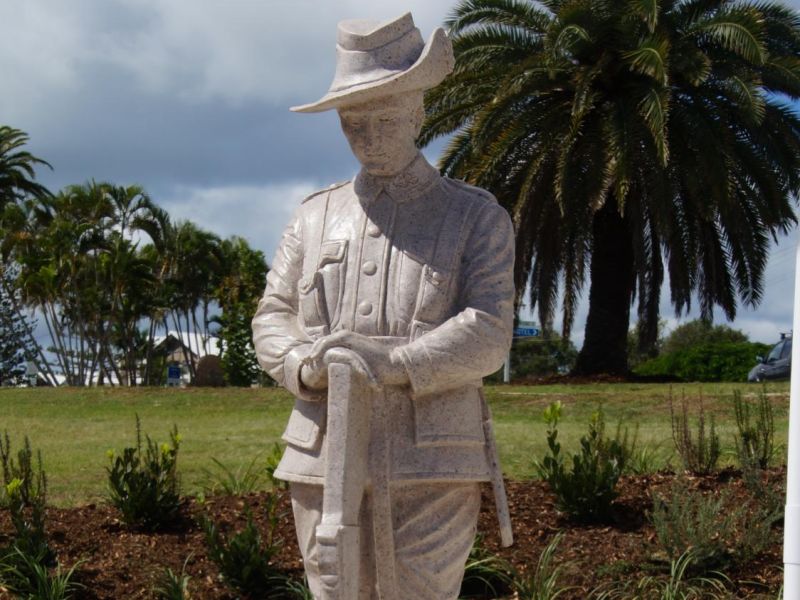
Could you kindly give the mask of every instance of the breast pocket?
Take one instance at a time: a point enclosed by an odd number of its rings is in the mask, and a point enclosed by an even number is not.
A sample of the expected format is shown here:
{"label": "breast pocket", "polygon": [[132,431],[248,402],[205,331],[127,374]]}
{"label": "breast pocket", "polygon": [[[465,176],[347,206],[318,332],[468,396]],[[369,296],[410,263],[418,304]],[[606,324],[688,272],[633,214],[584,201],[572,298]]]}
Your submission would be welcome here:
{"label": "breast pocket", "polygon": [[449,317],[452,309],[452,274],[449,270],[425,264],[422,273],[416,308],[411,325],[411,336],[412,340],[436,327]]}

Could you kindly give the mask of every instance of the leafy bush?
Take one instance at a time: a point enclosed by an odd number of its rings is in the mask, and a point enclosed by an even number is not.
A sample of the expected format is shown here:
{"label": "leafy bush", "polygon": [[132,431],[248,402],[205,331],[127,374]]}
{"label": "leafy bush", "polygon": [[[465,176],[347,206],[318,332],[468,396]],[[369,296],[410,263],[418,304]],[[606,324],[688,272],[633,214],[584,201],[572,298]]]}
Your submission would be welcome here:
{"label": "leafy bush", "polygon": [[698,404],[697,435],[696,440],[692,438],[687,398],[682,395],[681,414],[675,414],[671,390],[670,392],[670,407],[673,439],[676,449],[683,464],[684,469],[696,474],[708,474],[715,469],[721,454],[721,450],[719,437],[716,433],[714,418],[711,414],[710,425],[710,430],[707,437],[704,405],[702,396],[699,397]]}
{"label": "leafy bush", "polygon": [[[756,402],[744,400],[739,390],[734,391],[733,404],[737,427],[737,433],[735,437],[736,453],[743,472],[749,472],[755,469],[763,470],[767,468],[775,452],[775,426],[772,406],[763,388]],[[755,422],[751,422],[752,411],[756,413]]]}
{"label": "leafy bush", "polygon": [[179,479],[177,473],[177,459],[180,443],[180,437],[175,425],[170,433],[170,444],[159,445],[146,436],[147,445],[143,454],[140,418],[136,416],[136,446],[124,448],[122,455],[116,456],[113,451],[109,452],[110,465],[107,469],[109,484],[109,502],[121,512],[123,522],[149,529],[155,529],[169,523],[177,515],[180,503],[179,490]]}
{"label": "leafy bush", "polygon": [[747,334],[725,325],[713,325],[709,320],[697,319],[683,324],[677,327],[666,336],[663,342],[663,352],[671,353],[691,348],[708,342],[721,343],[737,343],[748,342]]}
{"label": "leafy bush", "polygon": [[754,502],[743,502],[735,497],[726,489],[716,496],[693,490],[683,481],[678,481],[673,486],[668,498],[656,495],[650,516],[659,544],[671,560],[675,560],[690,551],[692,565],[704,570],[725,565],[731,562],[745,563],[761,553],[771,544],[773,537],[772,525],[780,518],[780,513]]}
{"label": "leafy bush", "polygon": [[[41,452],[37,453],[37,466],[33,462],[33,453],[28,436],[24,438],[23,448],[17,452],[17,458],[15,462],[11,449],[11,443],[7,430],[0,444],[0,462],[2,462],[3,482],[3,489],[7,488],[12,481],[19,481],[14,488],[24,506],[44,505],[47,485],[46,476],[42,467]],[[3,505],[8,505],[8,496],[3,498]]]}
{"label": "leafy bush", "polygon": [[726,381],[745,381],[748,373],[755,363],[755,356],[766,354],[770,347],[764,344],[747,342],[706,342],[671,352],[665,352],[658,356],[639,365],[634,371],[636,375],[650,377],[659,377],[689,381],[711,382]]}
{"label": "leafy bush", "polygon": [[[577,356],[577,350],[570,340],[565,340],[556,336],[539,338],[531,338],[515,340],[511,349],[511,377],[515,380],[520,380],[551,375],[568,372],[573,366]],[[503,380],[503,368],[489,377],[487,381],[500,384]]]}
{"label": "leafy bush", "polygon": [[483,536],[477,535],[466,563],[459,598],[475,598],[500,597],[510,592],[512,581],[512,567],[507,561],[488,550],[483,544]]}
{"label": "leafy bush", "polygon": [[279,517],[277,513],[275,496],[270,496],[267,503],[268,527],[267,538],[263,539],[249,511],[245,527],[239,532],[224,537],[217,525],[207,518],[202,521],[210,558],[217,564],[223,577],[228,584],[242,592],[257,598],[284,598],[289,582],[287,576],[272,563],[281,548],[282,541],[274,535]]}
{"label": "leafy bush", "polygon": [[545,410],[544,417],[548,424],[547,441],[550,453],[536,466],[540,476],[547,481],[556,498],[557,507],[580,521],[600,521],[609,516],[612,501],[616,498],[616,485],[633,450],[635,443],[629,443],[627,430],[622,434],[619,426],[614,440],[605,437],[605,425],[602,411],[597,411],[590,421],[588,434],[580,439],[581,452],[572,456],[571,468],[567,468],[558,439],[558,423],[561,413],[561,403],[556,401]]}
{"label": "leafy bush", "polygon": [[196,373],[192,385],[198,387],[224,387],[226,384],[223,366],[220,357],[213,355],[206,355],[199,359],[196,369]]}

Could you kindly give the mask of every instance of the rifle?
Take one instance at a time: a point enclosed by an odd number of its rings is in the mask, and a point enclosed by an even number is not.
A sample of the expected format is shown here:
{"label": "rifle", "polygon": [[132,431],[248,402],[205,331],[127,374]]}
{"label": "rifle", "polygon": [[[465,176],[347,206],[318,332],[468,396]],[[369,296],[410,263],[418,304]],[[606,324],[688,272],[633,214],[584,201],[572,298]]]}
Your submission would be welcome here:
{"label": "rifle", "polygon": [[326,460],[322,519],[316,530],[320,575],[323,591],[323,600],[355,600],[358,596],[360,552],[359,531],[359,513],[368,473],[368,454],[372,392],[365,380],[354,373],[348,364],[330,364],[328,369],[327,455]]}

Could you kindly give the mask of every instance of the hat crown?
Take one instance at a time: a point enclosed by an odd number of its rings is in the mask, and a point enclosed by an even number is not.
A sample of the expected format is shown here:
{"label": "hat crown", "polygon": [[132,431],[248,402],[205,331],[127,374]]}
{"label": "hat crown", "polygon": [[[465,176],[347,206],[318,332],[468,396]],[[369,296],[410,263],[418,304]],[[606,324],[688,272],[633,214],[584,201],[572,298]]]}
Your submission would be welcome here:
{"label": "hat crown", "polygon": [[413,65],[423,51],[425,44],[420,32],[414,25],[411,14],[407,13],[396,19],[383,23],[370,20],[352,20],[340,22],[338,30],[337,57],[336,71],[330,90],[339,91],[373,82],[379,81],[403,72]]}
{"label": "hat crown", "polygon": [[410,12],[388,22],[383,22],[367,19],[357,19],[341,21],[338,25],[337,43],[343,50],[358,51],[370,51],[395,41],[415,29],[412,16]]}

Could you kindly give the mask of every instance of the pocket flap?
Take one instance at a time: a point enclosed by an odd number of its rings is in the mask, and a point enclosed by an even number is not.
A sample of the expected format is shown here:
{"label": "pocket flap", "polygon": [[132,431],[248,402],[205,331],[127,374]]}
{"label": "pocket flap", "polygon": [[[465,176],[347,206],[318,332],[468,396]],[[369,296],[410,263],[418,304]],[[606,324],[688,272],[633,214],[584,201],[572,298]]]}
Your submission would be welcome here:
{"label": "pocket flap", "polygon": [[323,268],[326,264],[342,262],[345,256],[348,242],[348,240],[329,240],[322,243],[320,253],[319,264],[319,268]]}
{"label": "pocket flap", "polygon": [[439,445],[457,445],[461,446],[480,445],[484,443],[481,402],[478,389],[470,385],[416,398],[414,402],[416,444],[420,446]]}
{"label": "pocket flap", "polygon": [[314,450],[319,446],[326,413],[326,402],[311,402],[297,398],[287,426],[282,436],[283,441],[306,450]]}

